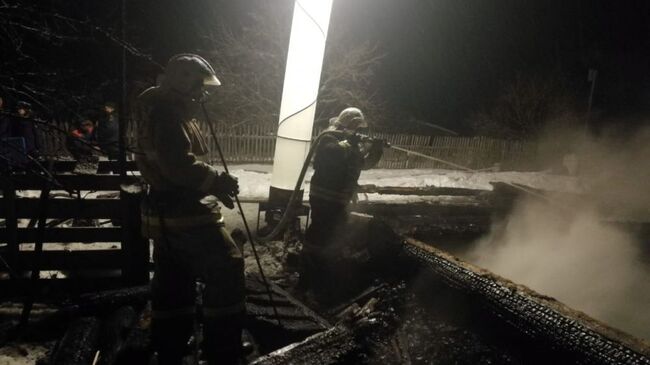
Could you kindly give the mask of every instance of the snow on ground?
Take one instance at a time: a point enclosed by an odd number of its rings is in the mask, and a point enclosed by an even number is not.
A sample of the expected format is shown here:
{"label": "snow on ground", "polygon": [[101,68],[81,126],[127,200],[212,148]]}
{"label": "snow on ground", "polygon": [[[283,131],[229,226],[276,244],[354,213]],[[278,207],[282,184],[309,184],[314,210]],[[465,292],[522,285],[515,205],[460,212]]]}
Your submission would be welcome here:
{"label": "snow on ground", "polygon": [[[379,186],[402,187],[450,187],[474,189],[492,190],[491,182],[505,182],[521,184],[540,189],[561,192],[578,192],[582,190],[580,182],[576,177],[552,174],[544,172],[517,172],[513,171],[495,172],[469,172],[440,169],[373,169],[363,171],[359,180],[359,185],[372,184]],[[240,200],[267,200],[271,180],[272,164],[243,164],[229,166],[231,174],[238,177],[240,186]],[[374,194],[368,194],[370,200],[404,200],[405,196],[394,196]],[[310,168],[304,178],[305,198],[308,198],[309,184],[314,170]],[[82,197],[89,198],[101,197],[107,192],[82,192]],[[23,197],[38,197],[38,191],[22,191],[17,194]],[[58,192],[54,194],[67,195],[63,192]]]}
{"label": "snow on ground", "polygon": [[45,358],[48,350],[48,346],[40,344],[23,343],[19,344],[13,343],[9,343],[0,348],[0,365],[31,365],[36,364],[39,359]]}
{"label": "snow on ground", "polygon": [[[373,169],[371,170],[363,171],[359,180],[359,184],[373,184],[377,186],[406,187],[449,187],[492,190],[491,182],[507,182],[521,184],[536,188],[561,192],[577,192],[581,191],[580,183],[577,178],[540,172],[468,172],[439,169]],[[262,200],[267,199],[271,178],[271,165],[248,164],[250,165],[230,165],[231,174],[239,177],[240,191],[240,198],[246,200]],[[368,194],[369,200],[406,200],[405,196],[397,196],[374,194]],[[314,170],[310,168],[305,177],[305,197],[308,197],[309,183]]]}
{"label": "snow on ground", "polygon": [[[582,190],[578,178],[568,176],[556,175],[544,172],[468,172],[440,169],[372,169],[362,172],[359,184],[373,184],[377,186],[406,187],[450,187],[492,190],[491,182],[506,182],[522,184],[535,188],[563,192],[578,192]],[[228,166],[232,174],[238,177],[240,186],[240,199],[244,202],[254,202],[267,200],[271,180],[272,164],[242,164]],[[421,202],[441,199],[440,197],[430,196],[386,195],[378,194],[363,194],[358,197],[362,201],[383,201],[405,203]],[[236,210],[229,210],[223,207],[222,212],[229,225],[234,224],[232,228],[236,227],[243,228],[240,215]],[[257,218],[257,204],[251,204],[244,203],[245,216],[254,230]],[[314,170],[310,168],[306,175],[304,185],[305,192],[304,197],[307,201],[309,194],[309,184]],[[91,198],[106,195],[106,192],[82,192],[82,197]],[[23,196],[38,197],[38,191],[22,191],[17,194]],[[63,192],[56,191],[52,193],[61,196],[68,196]],[[26,224],[26,219],[22,224]]]}

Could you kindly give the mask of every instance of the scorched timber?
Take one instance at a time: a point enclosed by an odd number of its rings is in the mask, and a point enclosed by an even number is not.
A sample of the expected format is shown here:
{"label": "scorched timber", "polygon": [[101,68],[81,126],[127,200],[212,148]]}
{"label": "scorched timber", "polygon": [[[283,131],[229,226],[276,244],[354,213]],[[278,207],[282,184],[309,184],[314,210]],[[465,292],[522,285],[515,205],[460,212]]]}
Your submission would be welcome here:
{"label": "scorched timber", "polygon": [[462,261],[444,252],[413,239],[406,239],[403,248],[406,258],[419,267],[421,274],[427,274],[453,288],[465,293],[475,307],[480,305],[518,331],[521,336],[526,337],[543,349],[549,358],[560,359],[565,363],[594,364],[619,364],[650,365],[650,347],[647,342],[623,333],[566,306],[552,299],[541,295],[523,286],[515,284],[489,272]]}
{"label": "scorched timber", "polygon": [[256,365],[269,365],[292,364],[296,365],[319,364],[325,365],[332,364],[340,364],[344,362],[347,357],[357,350],[359,346],[355,340],[354,332],[342,325],[338,325],[330,329],[312,336],[299,343],[293,344],[258,359],[251,364]]}
{"label": "scorched timber", "polygon": [[57,346],[52,359],[51,364],[56,365],[80,365],[91,364],[96,355],[100,332],[100,322],[97,318],[91,317],[80,318],[72,322],[65,334]]}

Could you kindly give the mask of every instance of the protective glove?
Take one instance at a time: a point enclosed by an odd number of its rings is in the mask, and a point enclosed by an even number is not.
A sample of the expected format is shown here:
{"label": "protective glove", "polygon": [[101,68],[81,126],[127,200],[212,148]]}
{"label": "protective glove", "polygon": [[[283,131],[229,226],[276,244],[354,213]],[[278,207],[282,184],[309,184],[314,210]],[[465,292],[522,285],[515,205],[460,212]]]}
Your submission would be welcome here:
{"label": "protective glove", "polygon": [[239,192],[238,179],[234,176],[233,176],[224,172],[218,175],[216,180],[213,194],[223,203],[223,205],[230,209],[234,209],[234,204],[233,200]]}
{"label": "protective glove", "polygon": [[339,142],[338,141],[338,145],[343,148],[346,149],[351,147],[351,145],[349,141],[347,140],[343,140]]}

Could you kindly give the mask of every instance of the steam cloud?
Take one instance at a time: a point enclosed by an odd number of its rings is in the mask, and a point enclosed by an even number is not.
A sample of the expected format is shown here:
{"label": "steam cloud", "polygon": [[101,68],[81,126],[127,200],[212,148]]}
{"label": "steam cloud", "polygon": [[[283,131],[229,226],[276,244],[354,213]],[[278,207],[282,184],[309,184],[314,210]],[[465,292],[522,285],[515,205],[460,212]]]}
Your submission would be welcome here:
{"label": "steam cloud", "polygon": [[650,221],[650,128],[623,143],[601,140],[584,141],[578,153],[582,168],[580,178],[584,187],[586,199],[573,201],[558,197],[551,197],[553,204],[531,197],[521,199],[506,220],[494,224],[490,233],[481,239],[468,254],[468,259],[478,265],[516,282],[526,285],[540,293],[554,297],[564,303],[612,326],[636,336],[650,340],[650,249],[647,234],[643,237],[621,224],[612,221]]}

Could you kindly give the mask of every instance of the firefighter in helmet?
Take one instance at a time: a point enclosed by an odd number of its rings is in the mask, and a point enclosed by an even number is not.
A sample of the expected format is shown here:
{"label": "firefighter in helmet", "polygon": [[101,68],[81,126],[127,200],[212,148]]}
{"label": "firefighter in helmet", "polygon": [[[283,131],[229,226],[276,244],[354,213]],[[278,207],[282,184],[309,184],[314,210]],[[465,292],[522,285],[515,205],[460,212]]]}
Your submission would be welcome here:
{"label": "firefighter in helmet", "polygon": [[203,281],[203,337],[202,350],[209,363],[236,363],[241,355],[241,336],[244,311],[244,271],[242,254],[225,229],[218,205],[211,197],[215,196],[228,208],[233,209],[233,198],[238,192],[238,182],[236,178],[223,172],[219,173],[213,166],[201,161],[201,157],[208,153],[207,145],[192,115],[206,87],[221,85],[213,69],[205,59],[193,54],[180,54],[171,58],[166,67],[164,79],[159,87],[150,88],[140,95],[139,100],[142,123],[138,132],[139,153],[135,159],[149,189],[142,205],[142,229],[144,234],[154,240],[154,277],[152,281],[152,342],[160,364],[181,364],[192,332],[195,313],[196,279]]}
{"label": "firefighter in helmet", "polygon": [[311,179],[309,196],[312,222],[306,231],[306,242],[303,249],[303,270],[302,275],[303,283],[309,287],[322,290],[325,297],[329,296],[326,270],[342,251],[334,247],[333,242],[345,236],[349,216],[348,209],[349,202],[356,200],[356,192],[361,171],[374,167],[379,161],[383,153],[384,141],[365,138],[357,133],[368,126],[361,109],[350,107],[341,111],[338,117],[331,119],[329,129],[340,133],[323,134],[316,150],[313,164],[314,173]]}

